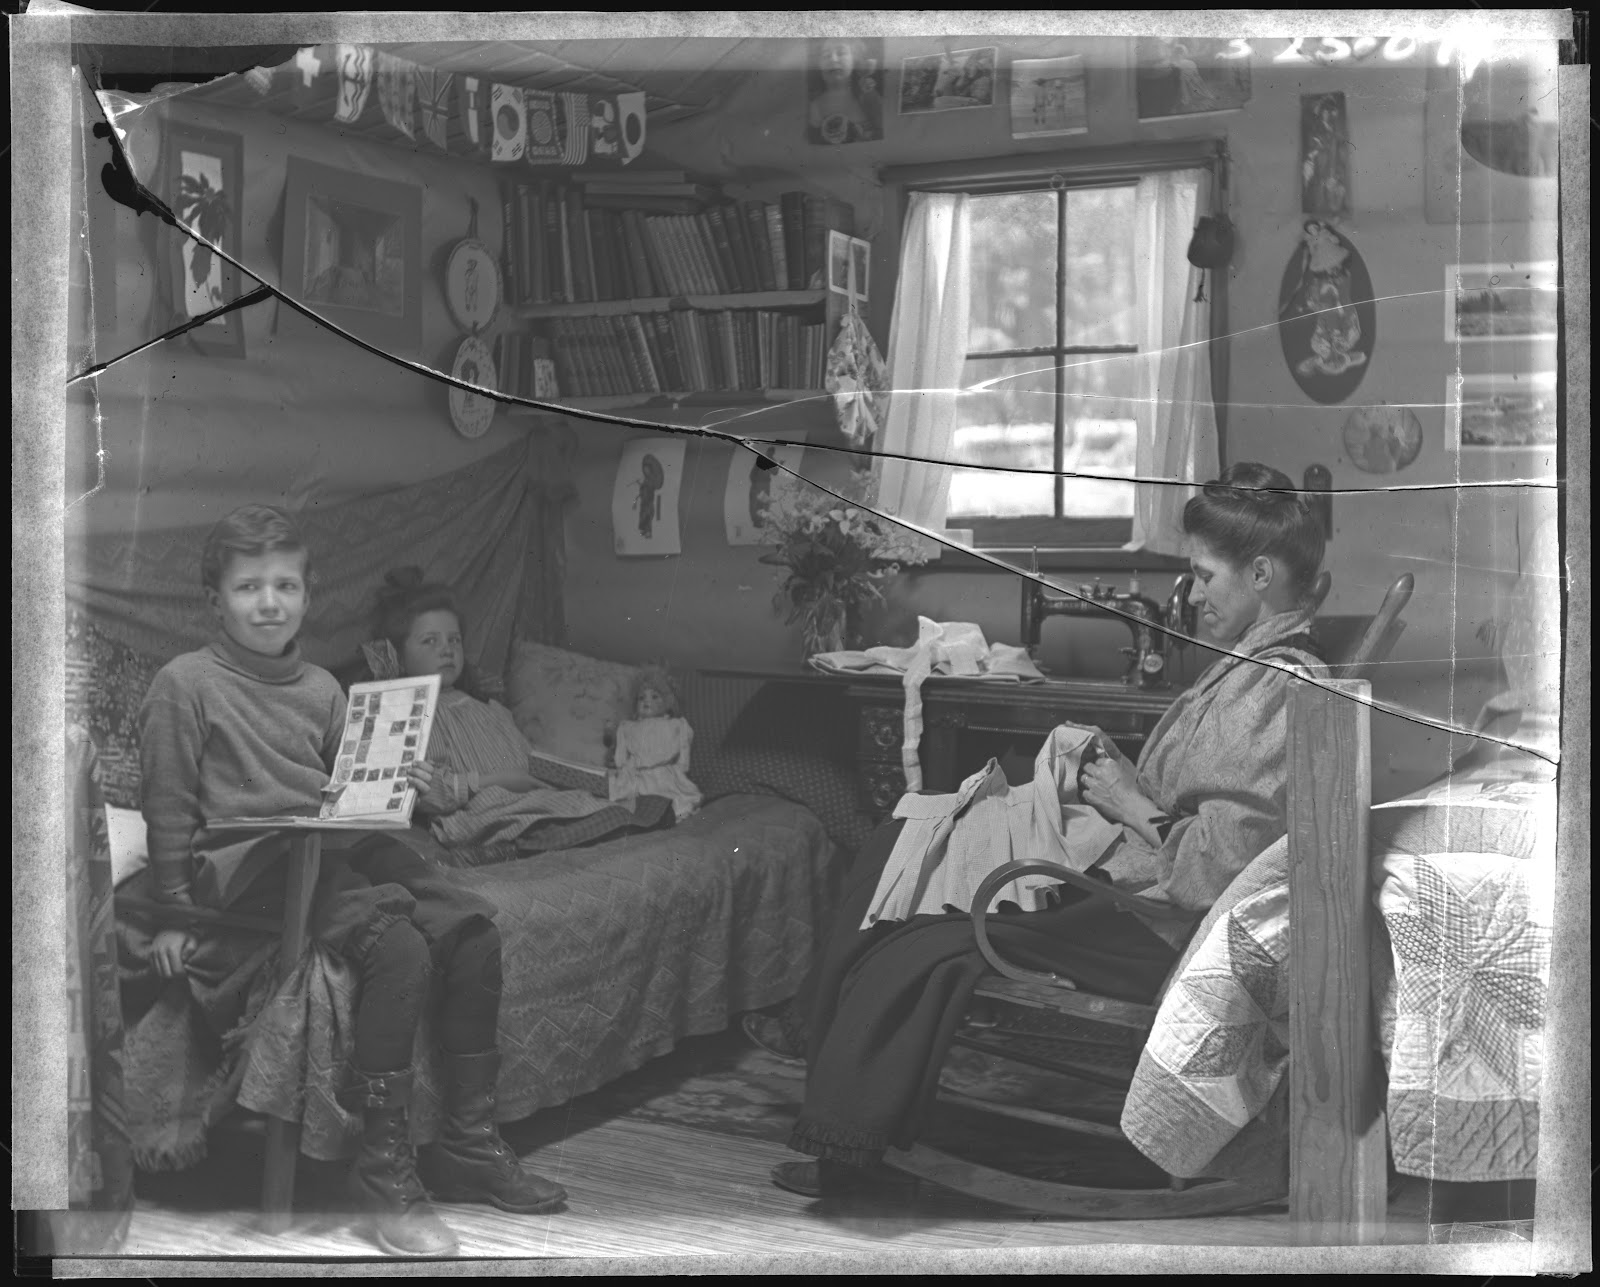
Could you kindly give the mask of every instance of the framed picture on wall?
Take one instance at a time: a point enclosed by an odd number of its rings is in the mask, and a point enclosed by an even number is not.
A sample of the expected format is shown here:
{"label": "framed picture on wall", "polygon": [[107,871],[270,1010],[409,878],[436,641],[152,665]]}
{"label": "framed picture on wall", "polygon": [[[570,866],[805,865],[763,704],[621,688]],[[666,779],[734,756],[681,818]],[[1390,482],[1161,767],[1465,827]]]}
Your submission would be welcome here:
{"label": "framed picture on wall", "polygon": [[1447,448],[1466,452],[1550,449],[1557,444],[1557,402],[1556,377],[1553,371],[1452,376],[1446,382]]}
{"label": "framed picture on wall", "polygon": [[1237,56],[1238,40],[1193,37],[1175,40],[1142,36],[1137,42],[1135,80],[1138,118],[1142,121],[1162,120],[1200,114],[1240,110],[1251,98],[1251,70],[1248,56]]}
{"label": "framed picture on wall", "polygon": [[628,442],[623,449],[613,493],[614,552],[620,556],[675,555],[681,553],[679,506],[686,447],[684,439],[646,438]]}
{"label": "framed picture on wall", "polygon": [[1448,343],[1502,340],[1554,340],[1557,336],[1558,311],[1557,264],[1553,261],[1527,264],[1447,265],[1445,271],[1445,338]]}
{"label": "framed picture on wall", "polygon": [[766,506],[774,495],[780,495],[797,485],[794,478],[786,469],[798,474],[805,448],[800,433],[796,442],[764,448],[764,452],[778,462],[785,469],[763,469],[761,455],[742,446],[734,446],[725,488],[724,501],[725,533],[729,546],[762,545],[761,524]]}
{"label": "framed picture on wall", "polygon": [[[195,235],[172,238],[166,269],[166,292],[177,326],[213,311],[255,286],[235,265],[241,253],[241,214],[243,207],[243,143],[240,135],[174,123],[167,126],[163,139],[165,200],[181,225]],[[243,311],[234,311],[189,330],[186,337],[203,352],[214,356],[244,357]]]}
{"label": "framed picture on wall", "polygon": [[1424,117],[1425,219],[1436,224],[1554,221],[1559,214],[1556,69],[1520,57],[1485,59],[1464,76],[1460,63],[1430,67]]}
{"label": "framed picture on wall", "polygon": [[291,157],[288,166],[282,289],[329,324],[386,349],[417,350],[421,342],[421,187],[369,177]]}

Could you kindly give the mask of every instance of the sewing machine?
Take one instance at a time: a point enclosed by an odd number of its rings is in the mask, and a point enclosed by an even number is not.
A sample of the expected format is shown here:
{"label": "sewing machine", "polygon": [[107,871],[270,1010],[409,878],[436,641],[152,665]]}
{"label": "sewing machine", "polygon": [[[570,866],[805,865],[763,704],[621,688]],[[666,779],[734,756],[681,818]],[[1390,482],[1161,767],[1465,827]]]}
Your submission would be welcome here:
{"label": "sewing machine", "polygon": [[[1031,657],[1038,646],[1044,618],[1057,615],[1122,620],[1133,633],[1133,645],[1118,650],[1131,661],[1123,683],[1148,690],[1168,687],[1168,661],[1185,640],[1151,627],[1158,625],[1192,638],[1197,628],[1197,610],[1187,602],[1194,576],[1187,572],[1178,578],[1165,608],[1139,592],[1137,575],[1132,579],[1126,592],[1098,581],[1078,587],[1081,598],[1050,595],[1038,581],[1022,580],[1021,621],[1021,643]],[[1107,610],[1108,606],[1128,615],[1119,617]]]}

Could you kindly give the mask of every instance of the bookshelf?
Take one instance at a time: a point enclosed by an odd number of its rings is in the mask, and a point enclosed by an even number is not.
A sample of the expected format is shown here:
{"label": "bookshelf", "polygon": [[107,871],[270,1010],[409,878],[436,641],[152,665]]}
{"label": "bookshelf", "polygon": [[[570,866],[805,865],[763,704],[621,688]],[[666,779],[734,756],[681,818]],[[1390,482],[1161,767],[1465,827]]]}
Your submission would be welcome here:
{"label": "bookshelf", "polygon": [[[495,341],[501,390],[581,409],[607,410],[654,405],[705,409],[823,399],[826,357],[846,301],[827,287],[828,232],[854,233],[854,213],[847,204],[792,190],[773,201],[735,200],[676,171],[643,171],[624,176],[578,172],[561,179],[513,179],[502,186],[503,272],[508,324]],[[519,407],[514,415],[549,414]]]}

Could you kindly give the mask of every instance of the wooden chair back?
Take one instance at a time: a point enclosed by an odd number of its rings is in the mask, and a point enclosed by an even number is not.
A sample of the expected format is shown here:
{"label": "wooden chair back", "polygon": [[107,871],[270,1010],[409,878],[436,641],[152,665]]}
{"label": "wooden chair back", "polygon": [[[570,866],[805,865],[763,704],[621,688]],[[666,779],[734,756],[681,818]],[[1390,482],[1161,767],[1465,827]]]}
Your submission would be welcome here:
{"label": "wooden chair back", "polygon": [[1342,664],[1333,667],[1334,677],[1347,680],[1369,678],[1373,670],[1387,659],[1404,628],[1404,622],[1399,619],[1413,594],[1415,576],[1408,572],[1399,577],[1387,592],[1378,612],[1370,622],[1353,652]]}

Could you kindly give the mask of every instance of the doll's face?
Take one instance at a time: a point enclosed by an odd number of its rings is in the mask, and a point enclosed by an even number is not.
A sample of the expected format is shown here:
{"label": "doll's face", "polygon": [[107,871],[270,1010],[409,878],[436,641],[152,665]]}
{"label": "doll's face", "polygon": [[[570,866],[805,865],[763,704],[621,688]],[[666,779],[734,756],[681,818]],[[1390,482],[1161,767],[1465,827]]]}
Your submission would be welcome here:
{"label": "doll's face", "polygon": [[835,40],[824,42],[819,52],[818,61],[819,71],[824,84],[832,89],[846,84],[854,68],[854,52],[848,42]]}
{"label": "doll's face", "polygon": [[403,644],[400,661],[406,676],[439,675],[442,689],[448,689],[460,678],[464,661],[464,650],[459,622],[453,612],[440,610],[419,614]]}
{"label": "doll's face", "polygon": [[663,696],[656,688],[646,686],[640,691],[637,701],[636,714],[639,719],[657,718],[664,715],[666,711],[666,702]]}

